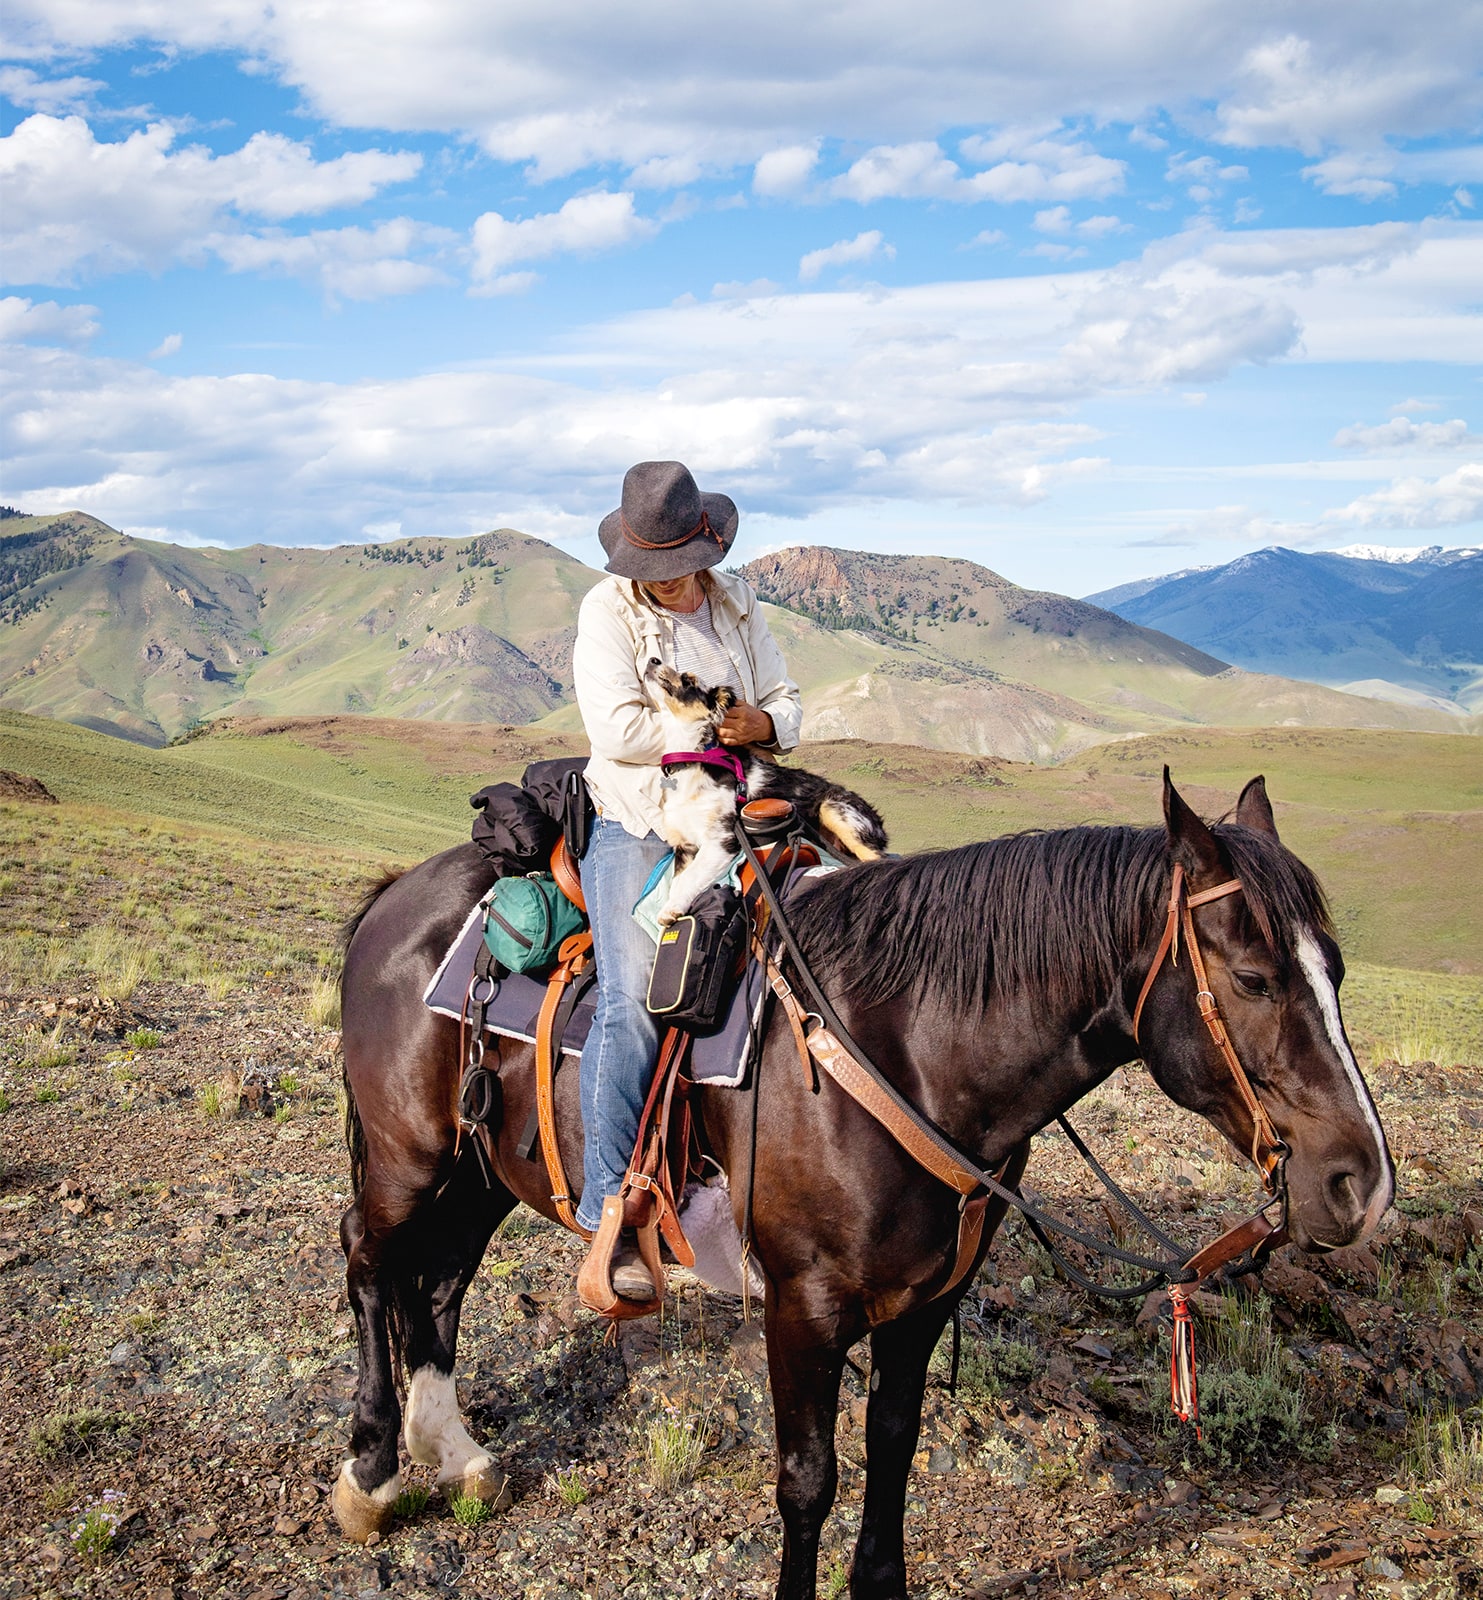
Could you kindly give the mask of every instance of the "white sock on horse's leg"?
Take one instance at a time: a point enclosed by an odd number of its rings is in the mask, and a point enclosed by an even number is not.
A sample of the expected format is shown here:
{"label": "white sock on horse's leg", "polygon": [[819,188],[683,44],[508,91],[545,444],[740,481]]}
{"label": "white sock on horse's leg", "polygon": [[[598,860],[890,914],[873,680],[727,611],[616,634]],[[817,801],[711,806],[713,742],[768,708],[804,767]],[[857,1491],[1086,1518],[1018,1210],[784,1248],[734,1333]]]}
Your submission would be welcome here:
{"label": "white sock on horse's leg", "polygon": [[492,1457],[471,1438],[462,1421],[453,1376],[426,1364],[412,1375],[407,1396],[404,1427],[407,1448],[415,1462],[437,1468],[437,1483],[443,1486],[461,1484],[463,1493],[487,1499],[496,1498],[504,1485],[504,1476],[497,1471]]}

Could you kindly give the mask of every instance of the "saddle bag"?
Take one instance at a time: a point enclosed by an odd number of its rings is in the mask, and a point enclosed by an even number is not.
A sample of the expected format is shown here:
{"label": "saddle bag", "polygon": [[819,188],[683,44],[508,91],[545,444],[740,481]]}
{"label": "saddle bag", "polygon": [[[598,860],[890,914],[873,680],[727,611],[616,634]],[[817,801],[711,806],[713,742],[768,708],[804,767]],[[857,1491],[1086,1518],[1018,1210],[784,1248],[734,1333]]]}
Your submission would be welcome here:
{"label": "saddle bag", "polygon": [[647,1009],[670,1025],[695,1033],[710,1032],[724,1021],[743,968],[749,932],[747,907],[741,896],[728,885],[714,885],[699,894],[688,913],[661,930],[647,996]]}
{"label": "saddle bag", "polygon": [[499,878],[482,901],[485,910],[484,942],[494,960],[508,971],[518,973],[541,973],[554,966],[563,941],[584,926],[583,914],[546,871]]}

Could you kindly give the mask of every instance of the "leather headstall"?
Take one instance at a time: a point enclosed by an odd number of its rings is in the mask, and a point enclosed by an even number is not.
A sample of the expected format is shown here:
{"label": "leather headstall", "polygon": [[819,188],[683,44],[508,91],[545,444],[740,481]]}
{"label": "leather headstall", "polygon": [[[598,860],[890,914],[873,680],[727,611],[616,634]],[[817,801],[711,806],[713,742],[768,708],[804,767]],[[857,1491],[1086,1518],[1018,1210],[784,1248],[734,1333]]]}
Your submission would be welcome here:
{"label": "leather headstall", "polygon": [[1211,987],[1192,916],[1194,908],[1243,891],[1243,884],[1235,878],[1191,894],[1182,867],[1175,863],[1164,932],[1142,986],[1133,1014],[1133,1036],[1139,1043],[1139,1023],[1147,999],[1166,958],[1177,967],[1179,935],[1182,927],[1196,987],[1195,1001],[1212,1040],[1227,1066],[1252,1121],[1252,1142],[1249,1154],[1269,1194],[1278,1194],[1289,1148],[1277,1133],[1242,1066],[1225,1027]]}

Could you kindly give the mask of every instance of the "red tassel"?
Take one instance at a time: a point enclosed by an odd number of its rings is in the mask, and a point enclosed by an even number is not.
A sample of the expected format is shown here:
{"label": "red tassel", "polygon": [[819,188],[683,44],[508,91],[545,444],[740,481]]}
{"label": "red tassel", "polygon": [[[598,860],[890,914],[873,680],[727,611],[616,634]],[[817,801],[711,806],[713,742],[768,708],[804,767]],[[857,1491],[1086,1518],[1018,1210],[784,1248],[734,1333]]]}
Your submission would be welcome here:
{"label": "red tassel", "polygon": [[1182,1422],[1195,1423],[1197,1440],[1201,1437],[1198,1421],[1198,1407],[1193,1320],[1182,1287],[1174,1284],[1169,1291],[1174,1318],[1171,1352],[1171,1407]]}

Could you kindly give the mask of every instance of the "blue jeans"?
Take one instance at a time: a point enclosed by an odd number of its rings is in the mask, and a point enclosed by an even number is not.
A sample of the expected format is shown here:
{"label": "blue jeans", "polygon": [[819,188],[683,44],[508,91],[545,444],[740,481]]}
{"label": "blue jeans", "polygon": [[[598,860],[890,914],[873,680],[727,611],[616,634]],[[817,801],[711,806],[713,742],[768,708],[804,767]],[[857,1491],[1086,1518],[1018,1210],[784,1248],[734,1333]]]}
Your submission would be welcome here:
{"label": "blue jeans", "polygon": [[612,818],[596,818],[582,861],[582,880],[593,937],[599,994],[594,1021],[580,1059],[581,1103],[585,1134],[583,1192],[575,1215],[584,1228],[597,1229],[605,1197],[618,1193],[633,1152],[640,1116],[649,1089],[660,1030],[645,1005],[656,946],[630,913],[667,846],[653,833],[638,839]]}

